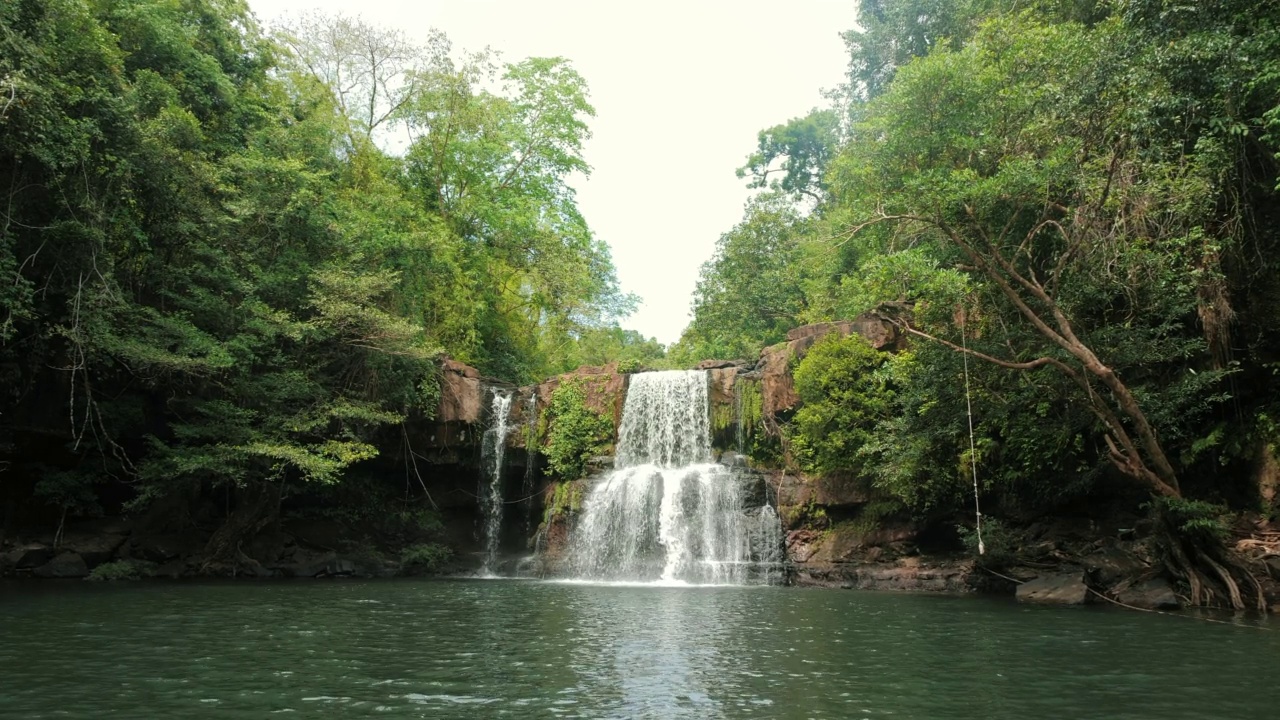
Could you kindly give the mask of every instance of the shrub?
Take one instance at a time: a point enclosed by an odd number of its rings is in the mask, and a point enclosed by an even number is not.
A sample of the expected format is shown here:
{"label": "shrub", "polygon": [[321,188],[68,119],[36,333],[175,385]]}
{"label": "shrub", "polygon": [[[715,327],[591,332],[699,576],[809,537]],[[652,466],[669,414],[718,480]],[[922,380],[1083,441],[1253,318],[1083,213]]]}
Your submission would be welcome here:
{"label": "shrub", "polygon": [[1229,511],[1225,507],[1204,501],[1167,497],[1159,497],[1143,505],[1152,511],[1159,527],[1172,536],[1194,542],[1198,542],[1211,547],[1221,543],[1229,536],[1229,528],[1222,518]]}
{"label": "shrub", "polygon": [[92,570],[86,579],[93,581],[105,581],[136,580],[152,575],[150,566],[129,560],[116,560],[99,565]]}
{"label": "shrub", "polygon": [[979,539],[978,534],[973,527],[966,525],[957,525],[957,531],[966,549],[979,566],[995,570],[1006,568],[1017,559],[1018,535],[999,519],[984,515],[982,519],[982,544],[984,552],[979,553]]}
{"label": "shrub", "polygon": [[570,512],[575,513],[580,511],[584,495],[581,483],[576,481],[567,481],[556,484],[550,501],[544,511],[544,522],[549,522],[554,516]]}
{"label": "shrub", "polygon": [[789,431],[792,452],[805,470],[818,473],[859,470],[857,458],[860,449],[871,441],[877,423],[891,414],[893,395],[888,373],[879,372],[889,356],[873,348],[859,335],[842,337],[831,334],[816,343],[795,370],[795,388],[803,404],[795,415]]}
{"label": "shrub", "polygon": [[585,390],[580,379],[571,378],[559,386],[553,393],[545,416],[549,427],[545,449],[548,465],[554,475],[563,479],[577,479],[584,476],[587,463],[591,457],[604,451],[613,434],[613,425],[611,420],[587,406]]}
{"label": "shrub", "polygon": [[401,553],[401,561],[406,566],[415,566],[431,571],[439,570],[452,555],[452,549],[437,543],[425,543],[410,546],[403,549]]}

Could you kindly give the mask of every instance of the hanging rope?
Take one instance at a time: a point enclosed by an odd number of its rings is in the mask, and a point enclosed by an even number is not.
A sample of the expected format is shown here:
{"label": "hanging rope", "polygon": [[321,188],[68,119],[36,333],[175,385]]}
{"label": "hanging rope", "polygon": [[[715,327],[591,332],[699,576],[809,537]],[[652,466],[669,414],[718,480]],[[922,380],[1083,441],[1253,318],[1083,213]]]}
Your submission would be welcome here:
{"label": "hanging rope", "polygon": [[986,553],[982,536],[982,514],[980,508],[973,419],[968,363],[968,359],[966,326],[967,312],[961,311],[962,352],[969,435],[970,453],[972,470],[975,516],[975,529],[978,541],[978,552],[980,556]]}

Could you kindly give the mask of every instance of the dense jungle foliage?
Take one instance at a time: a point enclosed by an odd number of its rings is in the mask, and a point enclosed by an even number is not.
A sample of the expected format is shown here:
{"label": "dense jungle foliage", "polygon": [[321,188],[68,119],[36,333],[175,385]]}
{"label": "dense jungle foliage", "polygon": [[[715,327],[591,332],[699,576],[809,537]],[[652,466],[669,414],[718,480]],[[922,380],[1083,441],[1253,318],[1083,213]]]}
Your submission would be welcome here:
{"label": "dense jungle foliage", "polygon": [[11,517],[15,500],[34,496],[71,515],[94,512],[104,483],[126,487],[132,508],[195,488],[236,487],[249,525],[289,487],[339,480],[345,469],[401,442],[401,423],[434,413],[439,390],[436,359],[444,353],[507,381],[531,381],[587,363],[661,356],[661,346],[615,324],[635,301],[619,291],[607,246],[593,235],[577,208],[568,177],[590,171],[581,154],[593,111],[583,78],[561,57],[499,62],[494,54],[456,52],[442,34],[418,46],[401,34],[342,17],[307,16],[271,35],[262,30],[242,0],[16,0],[0,4],[0,388],[0,481]]}
{"label": "dense jungle foliage", "polygon": [[877,313],[911,337],[910,353],[883,357],[854,340],[823,342],[797,366],[796,383],[805,404],[784,430],[794,460],[814,472],[853,472],[918,514],[973,512],[964,356],[975,420],[975,451],[984,499],[997,515],[1042,512],[1102,487],[1146,489],[1185,515],[1187,498],[1267,513],[1250,481],[1262,449],[1280,442],[1280,204],[1280,7],[1260,0],[1040,0],[863,0],[856,29],[844,35],[850,55],[847,84],[832,95],[833,106],[764,131],[741,173],[762,190],[701,272],[693,321],[671,353],[675,359],[753,355],[799,324]]}

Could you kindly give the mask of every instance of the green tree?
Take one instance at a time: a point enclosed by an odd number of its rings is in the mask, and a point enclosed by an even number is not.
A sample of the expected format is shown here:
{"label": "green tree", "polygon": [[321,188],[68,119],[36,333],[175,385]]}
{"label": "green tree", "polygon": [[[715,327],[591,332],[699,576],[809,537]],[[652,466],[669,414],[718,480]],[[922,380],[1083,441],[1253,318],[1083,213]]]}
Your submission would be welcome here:
{"label": "green tree", "polygon": [[[476,320],[483,338],[498,338],[468,357],[489,372],[527,381],[548,370],[557,349],[581,329],[606,325],[634,307],[634,298],[620,293],[607,246],[593,235],[577,209],[572,189],[566,184],[570,174],[590,171],[582,156],[582,144],[588,136],[586,119],[593,115],[583,78],[562,58],[535,58],[499,68],[487,54],[468,55],[457,66],[446,57],[413,76],[415,94],[399,117],[415,138],[405,157],[407,178],[427,209],[440,214],[464,244],[467,271],[491,278],[480,297]],[[485,89],[487,83],[499,83],[499,94]]]}
{"label": "green tree", "polygon": [[806,303],[801,280],[801,241],[808,224],[787,198],[778,194],[766,193],[748,203],[744,220],[718,240],[715,255],[702,267],[693,302],[694,318],[681,340],[688,362],[708,358],[752,358],[765,346],[781,341],[805,311]]}
{"label": "green tree", "polygon": [[806,470],[816,473],[833,473],[850,472],[857,476],[869,476],[858,457],[861,450],[870,444],[879,424],[890,419],[895,411],[892,371],[884,366],[890,362],[909,362],[909,358],[894,359],[889,355],[876,350],[857,334],[843,337],[833,333],[818,341],[799,364],[794,374],[796,391],[803,403],[791,422],[791,450]]}
{"label": "green tree", "polygon": [[[737,170],[738,177],[742,178],[749,174],[752,178],[748,188],[766,188],[789,195],[797,200],[807,199],[814,202],[821,202],[826,196],[825,172],[839,145],[839,115],[833,110],[814,110],[805,116],[759,132],[758,149],[747,159],[747,165]],[[775,173],[781,174],[781,179],[770,180],[769,176]]]}
{"label": "green tree", "polygon": [[[1001,343],[966,352],[1007,369],[1053,368],[1078,387],[1074,397],[1095,414],[1113,466],[1159,495],[1180,498],[1183,492],[1168,445],[1193,438],[1195,423],[1220,402],[1221,373],[1214,370],[1203,339],[1186,332],[1222,278],[1214,261],[1227,239],[1216,219],[1215,162],[1193,145],[1172,154],[1162,151],[1160,126],[1143,125],[1164,95],[1166,78],[1126,41],[1131,30],[1115,20],[1089,28],[1071,23],[1044,25],[1026,13],[991,20],[963,48],[938,50],[901,68],[890,88],[871,104],[833,175],[833,192],[844,199],[850,242],[861,243],[865,254],[895,255],[919,252],[969,276],[973,294],[964,304],[978,307],[984,319],[973,331],[996,337]],[[941,337],[954,334],[955,294],[928,294],[929,288],[955,284],[911,282],[904,295],[879,295],[913,311],[892,314],[907,332],[963,352],[963,343]],[[1194,552],[1211,567],[1224,558],[1219,547],[1195,545]],[[1241,601],[1230,573],[1218,573],[1237,605]],[[1191,562],[1177,565],[1198,586]]]}
{"label": "green tree", "polygon": [[[160,499],[177,504],[166,520],[184,523],[183,503],[212,489],[226,490],[234,508],[205,550],[213,563],[239,563],[238,542],[274,520],[283,494],[341,482],[353,468],[400,444],[399,423],[429,416],[438,400],[437,355],[444,350],[520,377],[558,360],[557,349],[607,327],[630,300],[618,293],[609,256],[578,215],[565,176],[580,169],[587,106],[585,84],[563,61],[535,59],[505,66],[502,92],[486,91],[480,60],[455,70],[443,36],[419,49],[397,34],[341,18],[311,17],[278,45],[261,35],[245,4],[236,0],[124,0],[109,3],[25,0],[0,6],[0,182],[9,189],[0,223],[0,311],[0,366],[11,381],[0,398],[5,463],[17,475],[47,479],[31,491],[48,505],[88,513],[96,482],[111,477],[134,485],[136,509]],[[387,154],[370,141],[391,122],[402,122],[419,134],[404,159]],[[621,346],[645,344],[622,336]]]}

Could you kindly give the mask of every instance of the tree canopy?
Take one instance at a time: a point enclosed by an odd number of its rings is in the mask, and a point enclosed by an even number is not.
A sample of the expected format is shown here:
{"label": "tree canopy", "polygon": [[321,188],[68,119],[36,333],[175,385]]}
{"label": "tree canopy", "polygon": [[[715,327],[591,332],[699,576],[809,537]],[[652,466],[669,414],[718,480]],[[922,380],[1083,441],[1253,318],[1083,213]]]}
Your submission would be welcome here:
{"label": "tree canopy", "polygon": [[619,291],[608,249],[580,216],[568,176],[590,171],[581,154],[592,112],[584,79],[561,57],[499,63],[489,53],[456,53],[439,33],[421,47],[402,34],[347,17],[308,16],[267,35],[241,0],[20,0],[0,5],[0,209],[0,445],[29,448],[6,471],[71,506],[90,485],[113,478],[137,487],[136,504],[194,487],[280,488],[341,480],[344,470],[398,441],[397,423],[433,414],[438,396],[437,359],[444,352],[508,381],[526,381],[565,369],[587,356],[608,362],[647,341],[624,334],[614,322],[634,301]]}
{"label": "tree canopy", "polygon": [[[871,468],[875,482],[917,508],[961,507],[969,447],[953,438],[966,433],[957,357],[969,354],[979,459],[988,493],[1010,508],[1049,507],[1109,476],[1126,477],[1159,495],[1239,503],[1258,445],[1276,442],[1274,418],[1280,410],[1274,367],[1280,250],[1275,227],[1280,90],[1278,13],[1268,3],[1234,0],[1187,4],[1139,0],[1112,3],[886,0],[860,4],[858,27],[845,35],[850,54],[848,83],[829,112],[841,120],[818,179],[806,136],[820,114],[764,131],[744,170],[757,188],[774,188],[749,205],[741,225],[723,236],[700,281],[681,353],[750,356],[793,325],[877,312],[914,339],[912,357],[884,366],[818,352],[796,370],[801,388],[857,388],[855,402],[823,404],[818,390],[791,430],[796,453],[830,471],[843,456],[850,472]],[[876,413],[862,413],[875,382],[893,388]],[[839,437],[857,438],[857,448],[827,448]],[[796,188],[820,189],[815,202]]]}

